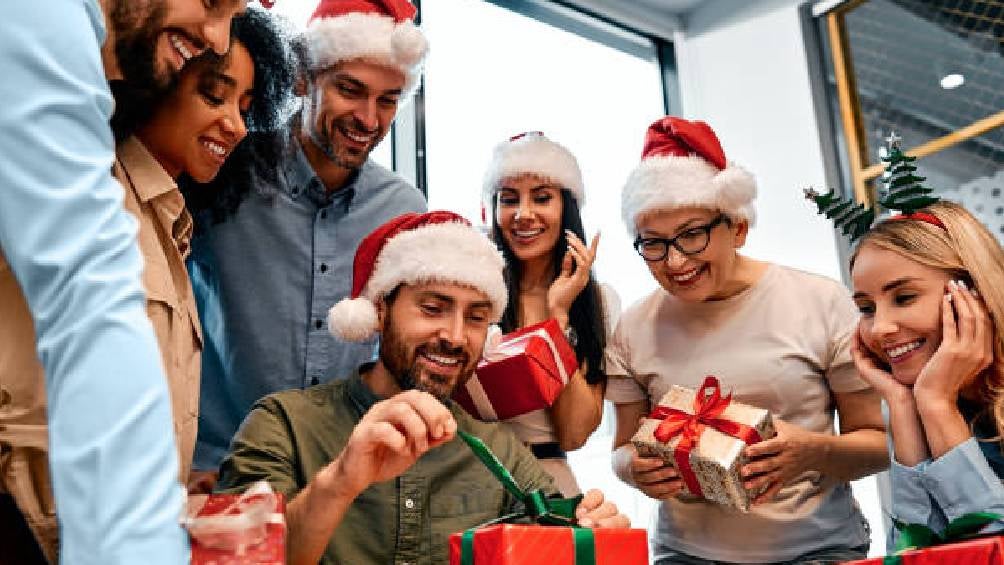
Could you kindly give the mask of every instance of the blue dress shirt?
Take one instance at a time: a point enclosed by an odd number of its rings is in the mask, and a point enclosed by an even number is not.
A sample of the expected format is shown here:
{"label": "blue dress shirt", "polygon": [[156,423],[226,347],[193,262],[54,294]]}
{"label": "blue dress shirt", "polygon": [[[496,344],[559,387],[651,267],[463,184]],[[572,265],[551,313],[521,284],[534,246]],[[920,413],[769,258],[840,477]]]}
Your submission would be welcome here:
{"label": "blue dress shirt", "polygon": [[186,537],[177,522],[182,503],[169,395],[154,334],[146,314],[141,278],[142,258],[136,243],[137,222],[123,209],[123,190],[110,173],[115,151],[108,123],[113,105],[99,51],[105,38],[104,17],[96,0],[6,1],[0,44],[0,199],[0,248],[23,290],[35,323],[39,356],[45,371],[49,417],[50,463],[62,539],[61,562],[68,564],[179,564],[187,558]]}
{"label": "blue dress shirt", "polygon": [[359,365],[374,358],[375,340],[359,344],[338,341],[327,332],[327,311],[351,291],[354,254],[360,241],[378,226],[403,213],[426,211],[427,204],[421,192],[394,173],[368,159],[347,185],[329,195],[298,144],[294,140],[279,180],[279,186],[257,187],[234,215],[217,224],[200,216],[189,267],[204,327],[204,341],[199,429],[194,467],[215,470],[228,450],[230,440],[256,400],[277,391],[310,386],[352,373]]}

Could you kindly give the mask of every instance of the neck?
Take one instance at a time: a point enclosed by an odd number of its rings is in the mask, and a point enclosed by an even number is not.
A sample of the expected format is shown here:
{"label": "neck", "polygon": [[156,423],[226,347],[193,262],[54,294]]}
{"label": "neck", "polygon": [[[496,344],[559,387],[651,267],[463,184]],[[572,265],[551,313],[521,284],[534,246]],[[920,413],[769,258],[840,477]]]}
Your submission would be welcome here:
{"label": "neck", "polygon": [[101,55],[105,76],[108,81],[121,79],[122,77],[115,51],[115,30],[110,17],[113,8],[112,4],[114,0],[100,0],[99,3],[105,18],[106,37],[101,49]]}
{"label": "neck", "polygon": [[723,286],[721,290],[709,296],[708,301],[712,301],[723,300],[734,297],[748,289],[756,283],[766,268],[767,264],[757,260],[751,259],[737,253],[731,277]]}
{"label": "neck", "polygon": [[548,289],[553,281],[554,273],[553,265],[551,263],[550,257],[546,255],[522,262],[520,286],[520,291],[526,291],[544,289]]}
{"label": "neck", "polygon": [[354,170],[337,165],[316,144],[301,128],[297,135],[306,157],[315,173],[324,185],[326,190],[329,194],[344,188]]}
{"label": "neck", "polygon": [[401,392],[401,390],[395,378],[389,372],[381,360],[378,360],[369,371],[361,375],[361,379],[370,389],[375,395],[381,398],[389,398]]}
{"label": "neck", "polygon": [[136,138],[157,162],[164,171],[175,181],[179,179],[182,172],[182,168],[173,164],[169,161],[162,158],[160,155],[156,154],[146,140],[146,130],[142,129],[135,133]]}

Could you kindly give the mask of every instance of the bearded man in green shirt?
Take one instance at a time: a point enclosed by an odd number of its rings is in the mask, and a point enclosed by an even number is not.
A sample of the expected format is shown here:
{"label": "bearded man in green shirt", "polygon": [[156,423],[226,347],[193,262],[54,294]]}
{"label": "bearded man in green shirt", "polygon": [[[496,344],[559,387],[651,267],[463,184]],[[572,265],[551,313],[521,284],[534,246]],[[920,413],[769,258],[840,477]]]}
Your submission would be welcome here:
{"label": "bearded man in green shirt", "polygon": [[[506,303],[502,257],[492,243],[456,214],[442,211],[398,216],[363,239],[355,256],[352,297],[332,307],[328,324],[341,339],[365,340],[378,330],[381,335],[379,359],[360,367],[352,376],[302,390],[285,391],[262,398],[255,406],[236,435],[222,467],[219,489],[239,492],[261,478],[288,497],[288,555],[290,564],[337,564],[392,563],[400,565],[440,564],[448,561],[448,535],[512,512],[518,503],[455,435],[458,429],[481,438],[512,473],[520,487],[558,494],[552,480],[517,438],[499,425],[476,421],[449,399],[455,387],[471,376],[480,357],[489,325],[500,317]],[[597,489],[587,493],[575,512],[579,523],[586,527],[628,527],[628,520]]]}

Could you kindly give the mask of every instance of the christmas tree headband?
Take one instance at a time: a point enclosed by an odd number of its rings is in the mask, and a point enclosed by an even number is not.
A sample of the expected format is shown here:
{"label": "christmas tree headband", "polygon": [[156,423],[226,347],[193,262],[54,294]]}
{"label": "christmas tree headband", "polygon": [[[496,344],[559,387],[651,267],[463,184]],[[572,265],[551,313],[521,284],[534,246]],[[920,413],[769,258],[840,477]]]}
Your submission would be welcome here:
{"label": "christmas tree headband", "polygon": [[[903,154],[899,145],[901,138],[892,132],[887,139],[887,154],[881,158],[886,164],[885,194],[880,193],[879,203],[883,208],[902,212],[889,220],[903,220],[908,219],[926,222],[944,229],[944,225],[934,214],[918,211],[940,200],[932,195],[933,190],[920,184],[927,178],[914,175],[917,168],[912,164],[917,158]],[[866,208],[863,204],[854,202],[839,195],[832,188],[827,194],[821,194],[810,187],[804,190],[806,198],[815,202],[819,213],[832,220],[852,242],[862,236],[872,227],[876,216],[874,208]]]}

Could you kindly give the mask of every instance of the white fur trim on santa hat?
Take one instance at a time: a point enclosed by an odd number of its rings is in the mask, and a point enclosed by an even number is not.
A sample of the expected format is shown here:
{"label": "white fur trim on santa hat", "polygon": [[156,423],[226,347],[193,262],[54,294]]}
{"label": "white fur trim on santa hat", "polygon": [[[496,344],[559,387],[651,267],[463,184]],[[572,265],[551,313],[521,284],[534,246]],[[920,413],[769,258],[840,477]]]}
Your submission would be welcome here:
{"label": "white fur trim on santa hat", "polygon": [[317,69],[327,68],[343,61],[362,59],[384,64],[403,72],[406,78],[405,93],[410,94],[418,84],[428,50],[428,43],[422,32],[410,21],[396,22],[389,16],[365,13],[352,13],[340,16],[319,18],[312,21],[304,33],[311,67]]}
{"label": "white fur trim on santa hat", "polygon": [[632,172],[622,192],[622,216],[630,235],[637,235],[636,221],[640,214],[691,206],[719,210],[735,220],[747,220],[751,226],[755,221],[755,211],[753,203],[756,195],[756,183],[752,175],[737,164],[729,162],[726,169],[719,170],[698,155],[683,156],[668,156],[647,158]]}
{"label": "white fur trim on santa hat", "polygon": [[363,341],[371,337],[377,328],[376,302],[402,284],[420,284],[434,282],[461,284],[484,292],[492,304],[493,323],[499,319],[507,303],[507,291],[503,276],[504,261],[500,252],[490,240],[470,226],[459,222],[448,222],[427,225],[400,233],[388,240],[379,254],[372,274],[359,298],[342,300],[329,311],[329,329],[333,335],[347,341]]}
{"label": "white fur trim on santa hat", "polygon": [[329,310],[328,317],[329,330],[331,334],[345,341],[356,342],[364,341],[372,337],[377,328],[378,322],[378,314],[374,303],[364,297],[354,299],[346,298],[338,302]]}
{"label": "white fur trim on santa hat", "polygon": [[491,163],[486,173],[483,185],[482,199],[489,207],[494,194],[499,190],[503,179],[522,174],[535,174],[557,183],[571,192],[580,208],[585,205],[585,196],[581,170],[576,159],[567,148],[541,135],[525,134],[517,140],[503,142],[496,146]]}

